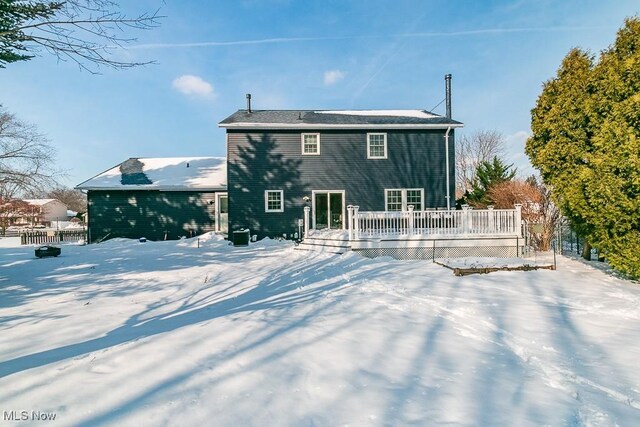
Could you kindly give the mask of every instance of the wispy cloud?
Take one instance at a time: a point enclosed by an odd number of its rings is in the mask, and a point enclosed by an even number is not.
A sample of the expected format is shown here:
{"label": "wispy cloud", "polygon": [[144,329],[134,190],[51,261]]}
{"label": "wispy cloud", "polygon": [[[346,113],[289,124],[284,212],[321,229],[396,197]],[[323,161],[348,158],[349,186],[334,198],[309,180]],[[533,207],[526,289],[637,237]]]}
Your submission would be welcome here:
{"label": "wispy cloud", "polygon": [[329,70],[324,72],[324,85],[327,86],[333,85],[341,80],[345,77],[346,73],[340,70]]}
{"label": "wispy cloud", "polygon": [[265,44],[291,43],[296,42],[314,41],[335,40],[353,39],[358,38],[365,38],[358,36],[332,36],[330,37],[300,37],[278,38],[257,39],[253,40],[219,41],[190,42],[182,43],[164,43],[144,44],[132,45],[127,48],[134,49],[152,49],[175,48],[213,47],[222,46],[254,45]]}
{"label": "wispy cloud", "polygon": [[335,36],[309,37],[286,37],[244,40],[220,41],[212,41],[177,43],[160,43],[131,45],[126,48],[130,49],[154,49],[177,48],[217,47],[247,45],[271,44],[294,43],[299,42],[345,40],[399,38],[455,37],[464,36],[534,32],[542,33],[547,32],[580,31],[605,30],[616,29],[612,26],[556,26],[554,27],[533,27],[511,28],[492,28],[445,32],[415,32],[381,35],[357,35]]}
{"label": "wispy cloud", "polygon": [[206,81],[200,77],[193,75],[183,75],[173,80],[172,84],[173,88],[186,95],[203,97],[207,97],[213,95],[213,85]]}
{"label": "wispy cloud", "polygon": [[493,28],[469,30],[445,32],[417,32],[398,34],[397,37],[407,37],[411,38],[430,37],[449,37],[466,36],[492,34],[502,34],[519,33],[536,32],[540,33],[551,32],[578,31],[604,29],[611,29],[611,26],[557,26],[553,27],[531,27],[509,28]]}

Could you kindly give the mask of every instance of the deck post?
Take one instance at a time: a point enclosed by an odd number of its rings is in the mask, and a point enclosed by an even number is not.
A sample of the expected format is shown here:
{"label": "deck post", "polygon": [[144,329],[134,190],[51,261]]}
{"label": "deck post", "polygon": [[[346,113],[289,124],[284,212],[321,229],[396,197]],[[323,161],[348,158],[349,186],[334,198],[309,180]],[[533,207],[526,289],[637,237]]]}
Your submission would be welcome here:
{"label": "deck post", "polygon": [[308,237],[309,229],[309,217],[310,209],[312,209],[308,206],[305,206],[304,209],[304,236],[305,238]]}
{"label": "deck post", "polygon": [[462,219],[462,228],[463,234],[469,234],[470,228],[471,228],[470,223],[470,210],[468,205],[462,205],[463,214]]}
{"label": "deck post", "polygon": [[494,206],[489,205],[491,206],[487,206],[488,214],[488,232],[491,233],[495,233],[496,229],[495,228],[495,216],[493,210],[494,210]]}
{"label": "deck post", "polygon": [[414,234],[414,205],[408,205],[408,232],[409,236]]}
{"label": "deck post", "polygon": [[352,207],[353,209],[353,221],[354,225],[353,226],[353,230],[354,238],[358,238],[359,236],[359,220],[358,216],[359,206],[358,207],[357,205]]}
{"label": "deck post", "polygon": [[347,206],[348,216],[348,228],[347,226],[348,232],[348,236],[349,241],[353,240],[353,232],[354,228],[353,223],[353,208],[352,204]]}
{"label": "deck post", "polygon": [[516,230],[515,231],[518,236],[522,236],[522,205],[520,204],[516,204],[514,205],[515,209],[515,226]]}

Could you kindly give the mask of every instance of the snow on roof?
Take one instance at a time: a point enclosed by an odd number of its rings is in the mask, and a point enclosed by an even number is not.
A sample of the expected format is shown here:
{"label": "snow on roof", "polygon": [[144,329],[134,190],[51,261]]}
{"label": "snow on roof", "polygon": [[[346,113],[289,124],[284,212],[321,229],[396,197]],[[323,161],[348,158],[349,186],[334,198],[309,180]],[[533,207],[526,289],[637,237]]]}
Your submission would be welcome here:
{"label": "snow on roof", "polygon": [[239,110],[219,123],[219,127],[230,128],[281,128],[304,129],[312,128],[319,129],[329,128],[334,129],[385,129],[441,129],[463,127],[463,123],[420,109],[412,109],[410,110],[254,110],[250,112],[246,110]]}
{"label": "snow on roof", "polygon": [[57,202],[62,203],[55,199],[50,198],[48,199],[24,199],[24,202],[37,206],[42,206],[49,203],[53,202]]}
{"label": "snow on roof", "polygon": [[216,190],[226,189],[226,158],[218,157],[175,157],[173,158],[132,158],[80,184],[75,188],[82,189],[111,189],[115,190],[136,189],[169,190],[183,190],[187,189]]}
{"label": "snow on roof", "polygon": [[428,119],[432,118],[441,117],[423,110],[320,110],[314,112],[320,114],[337,114],[357,116],[371,116],[394,117],[404,117]]}

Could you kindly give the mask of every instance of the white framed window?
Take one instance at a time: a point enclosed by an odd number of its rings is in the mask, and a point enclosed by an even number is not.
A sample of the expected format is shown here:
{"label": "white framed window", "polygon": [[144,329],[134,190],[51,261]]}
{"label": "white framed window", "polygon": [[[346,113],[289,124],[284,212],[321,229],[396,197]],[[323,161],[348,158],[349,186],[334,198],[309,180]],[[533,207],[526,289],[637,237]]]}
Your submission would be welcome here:
{"label": "white framed window", "polygon": [[420,211],[424,209],[424,189],[385,189],[385,211],[407,211],[409,205],[413,205],[415,211]]}
{"label": "white framed window", "polygon": [[390,190],[385,190],[386,206],[386,211],[401,211],[403,206],[402,199],[402,190],[396,189],[392,189]]}
{"label": "white framed window", "polygon": [[406,206],[412,205],[414,206],[414,210],[419,211],[423,210],[423,189],[406,189],[405,192],[405,202]]}
{"label": "white framed window", "polygon": [[387,133],[367,133],[367,159],[387,159]]}
{"label": "white framed window", "polygon": [[265,212],[284,212],[284,205],[283,190],[265,190]]}
{"label": "white framed window", "polygon": [[320,155],[320,133],[304,133],[301,135],[302,155]]}

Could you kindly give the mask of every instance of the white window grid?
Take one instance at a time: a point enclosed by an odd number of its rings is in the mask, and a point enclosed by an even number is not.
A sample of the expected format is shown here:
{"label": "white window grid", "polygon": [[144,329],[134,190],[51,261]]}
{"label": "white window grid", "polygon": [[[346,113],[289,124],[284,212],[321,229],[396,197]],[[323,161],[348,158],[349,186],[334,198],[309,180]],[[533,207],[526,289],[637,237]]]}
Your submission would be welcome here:
{"label": "white window grid", "polygon": [[265,212],[284,212],[284,205],[283,190],[265,190]]}
{"label": "white window grid", "polygon": [[401,211],[403,206],[402,199],[402,190],[387,190],[387,194],[386,209],[388,211]]}
{"label": "white window grid", "polygon": [[409,205],[413,205],[415,211],[422,210],[424,209],[424,189],[413,188],[409,189],[385,189],[385,211],[407,211]]}
{"label": "white window grid", "polygon": [[320,133],[304,133],[301,135],[302,153],[304,155],[320,155]]}
{"label": "white window grid", "polygon": [[387,133],[367,133],[367,158],[372,159],[387,159]]}
{"label": "white window grid", "polygon": [[423,194],[422,196],[423,190],[421,189],[406,189],[406,206],[413,205],[416,211],[422,210],[423,204]]}

